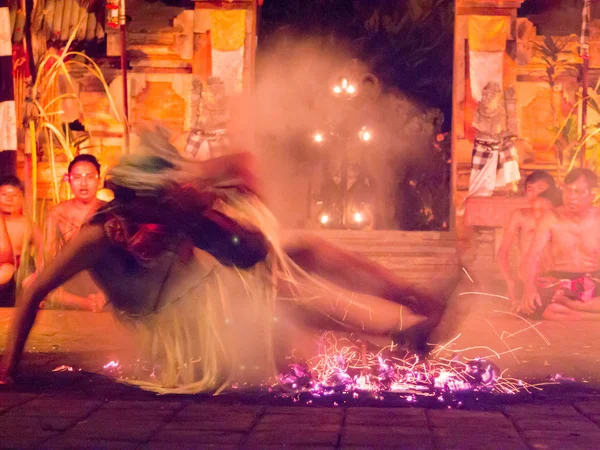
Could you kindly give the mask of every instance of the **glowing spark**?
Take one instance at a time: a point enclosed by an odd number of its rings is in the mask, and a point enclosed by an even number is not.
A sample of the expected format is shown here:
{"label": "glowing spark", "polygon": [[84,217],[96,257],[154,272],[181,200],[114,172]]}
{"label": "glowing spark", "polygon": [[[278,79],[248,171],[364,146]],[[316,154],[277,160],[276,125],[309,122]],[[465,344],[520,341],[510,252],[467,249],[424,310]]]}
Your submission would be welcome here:
{"label": "glowing spark", "polygon": [[113,369],[119,367],[119,362],[117,361],[110,361],[110,362],[104,365],[103,368],[106,369]]}
{"label": "glowing spark", "polygon": [[551,344],[549,340],[530,322],[521,316],[517,314],[505,311],[501,311],[495,310],[492,312],[515,316],[529,325],[529,328],[533,329],[542,339],[549,347]]}
{"label": "glowing spark", "polygon": [[356,91],[355,87],[353,85],[349,85],[346,90],[348,94],[352,94],[351,95],[355,93]]}
{"label": "glowing spark", "polygon": [[72,366],[62,365],[53,369],[52,372],[70,372],[74,371],[74,368]]}
{"label": "glowing spark", "polygon": [[468,272],[463,266],[462,269],[468,278],[471,282],[472,283],[474,283],[474,281]]}
{"label": "glowing spark", "polygon": [[473,291],[471,292],[465,292],[459,293],[459,296],[468,295],[480,295],[484,296],[500,298],[504,299],[509,300],[509,297],[500,295],[486,293],[484,292],[477,292]]}

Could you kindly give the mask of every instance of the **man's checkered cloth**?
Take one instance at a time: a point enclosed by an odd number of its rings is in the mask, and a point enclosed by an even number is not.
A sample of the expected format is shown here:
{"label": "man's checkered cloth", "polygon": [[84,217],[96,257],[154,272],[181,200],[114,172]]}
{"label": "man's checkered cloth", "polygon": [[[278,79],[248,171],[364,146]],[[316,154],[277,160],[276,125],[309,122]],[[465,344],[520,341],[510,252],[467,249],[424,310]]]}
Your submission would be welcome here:
{"label": "man's checkered cloth", "polygon": [[226,131],[225,129],[208,132],[198,128],[194,128],[189,133],[184,151],[188,157],[205,159],[209,157],[213,157],[217,155],[203,154],[211,150],[211,146],[225,139]]}
{"label": "man's checkered cloth", "polygon": [[494,152],[498,152],[498,162],[497,169],[502,168],[507,162],[516,161],[514,151],[514,143],[509,139],[504,139],[501,141],[491,141],[475,139],[472,157],[472,170],[482,170],[486,164],[493,156]]}

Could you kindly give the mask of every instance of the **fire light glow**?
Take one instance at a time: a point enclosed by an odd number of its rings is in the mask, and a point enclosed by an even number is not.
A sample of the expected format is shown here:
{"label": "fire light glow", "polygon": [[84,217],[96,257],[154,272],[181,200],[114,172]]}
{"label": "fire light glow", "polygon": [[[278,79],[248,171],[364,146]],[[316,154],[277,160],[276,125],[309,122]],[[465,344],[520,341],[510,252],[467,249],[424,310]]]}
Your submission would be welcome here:
{"label": "fire light glow", "polygon": [[[310,393],[314,397],[321,397],[336,394],[352,394],[353,399],[363,393],[382,399],[383,393],[395,393],[409,402],[414,402],[423,397],[436,397],[440,401],[446,401],[448,396],[463,392],[483,392],[497,394],[516,394],[524,391],[528,393],[541,388],[517,379],[505,377],[496,364],[485,358],[465,359],[454,353],[451,358],[443,358],[437,353],[436,359],[425,359],[415,354],[406,353],[402,358],[391,352],[392,347],[387,347],[376,353],[366,353],[357,345],[346,339],[337,339],[333,333],[327,332],[322,336],[323,350],[319,355],[304,363],[290,364],[290,371],[280,374],[279,383],[298,392]],[[497,356],[501,356],[492,351]]]}
{"label": "fire light glow", "polygon": [[314,141],[318,143],[320,143],[324,141],[324,137],[322,133],[316,133],[314,136]]}
{"label": "fire light glow", "polygon": [[321,224],[325,225],[326,224],[329,222],[329,215],[325,214],[322,214],[319,219]]}

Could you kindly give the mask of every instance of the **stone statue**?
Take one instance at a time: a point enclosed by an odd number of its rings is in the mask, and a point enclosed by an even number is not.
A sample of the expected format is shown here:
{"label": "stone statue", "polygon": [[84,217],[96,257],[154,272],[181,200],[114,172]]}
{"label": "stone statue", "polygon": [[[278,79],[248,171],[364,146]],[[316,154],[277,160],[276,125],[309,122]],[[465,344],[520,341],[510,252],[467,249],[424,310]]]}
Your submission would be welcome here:
{"label": "stone statue", "polygon": [[493,82],[486,85],[482,92],[482,98],[478,105],[473,121],[473,125],[476,131],[472,156],[472,165],[469,186],[469,196],[491,196],[497,188],[508,186],[512,191],[516,190],[516,185],[520,178],[518,163],[518,156],[514,140],[518,133],[516,117],[516,98],[514,89],[509,88],[503,93],[498,83]]}
{"label": "stone statue", "polygon": [[227,97],[224,83],[219,77],[210,77],[207,82],[201,86],[200,97],[198,103],[196,124],[190,132],[184,151],[188,157],[200,159],[206,159],[220,155],[220,149],[228,145],[227,131],[227,127],[229,120],[229,115],[227,105]]}

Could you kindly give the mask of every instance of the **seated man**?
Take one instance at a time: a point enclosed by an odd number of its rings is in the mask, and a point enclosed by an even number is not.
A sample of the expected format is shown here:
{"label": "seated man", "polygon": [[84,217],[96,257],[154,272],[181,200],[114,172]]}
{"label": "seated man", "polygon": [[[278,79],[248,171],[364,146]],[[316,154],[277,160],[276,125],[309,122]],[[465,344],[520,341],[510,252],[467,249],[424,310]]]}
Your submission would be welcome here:
{"label": "seated man", "polygon": [[[545,208],[549,209],[559,204],[560,198],[556,199],[557,195],[554,180],[550,174],[542,170],[531,173],[525,180],[525,196],[530,204],[529,208],[518,209],[513,212],[505,229],[504,236],[498,251],[497,259],[500,270],[506,282],[508,296],[514,303],[518,298],[517,293],[519,281],[517,275],[512,273],[509,260],[509,254],[515,239],[517,237],[520,260],[523,261],[533,238],[534,230],[537,222],[543,214]],[[548,196],[544,201],[536,202],[537,197],[543,192],[547,192]]]}
{"label": "seated man", "polygon": [[[544,213],[539,223],[524,267],[525,273],[524,292],[518,310],[526,314],[535,314],[545,319],[555,320],[600,319],[600,291],[597,286],[600,279],[599,257],[600,253],[600,209],[593,206],[598,180],[596,175],[589,169],[575,169],[565,177],[563,193],[564,205]],[[551,265],[544,274],[540,270],[540,262],[546,247],[552,256]]]}
{"label": "seated man", "polygon": [[[68,168],[68,178],[73,198],[62,202],[55,206],[51,212],[45,228],[45,243],[48,258],[52,258],[61,250],[63,246],[77,234],[82,226],[105,202],[96,198],[99,185],[100,173],[100,165],[94,155],[80,154],[71,161]],[[97,311],[101,310],[106,302],[102,293],[87,272],[82,272],[71,280],[49,297],[48,301],[44,302],[44,307],[62,307]]]}
{"label": "seated man", "polygon": [[[30,245],[34,244],[35,248],[40,249],[41,234],[37,228],[22,212],[24,188],[22,183],[17,177],[10,175],[0,179],[0,307],[7,307],[14,306],[17,286],[17,273],[22,263],[22,255],[29,254]],[[25,264],[30,266],[30,261]]]}

